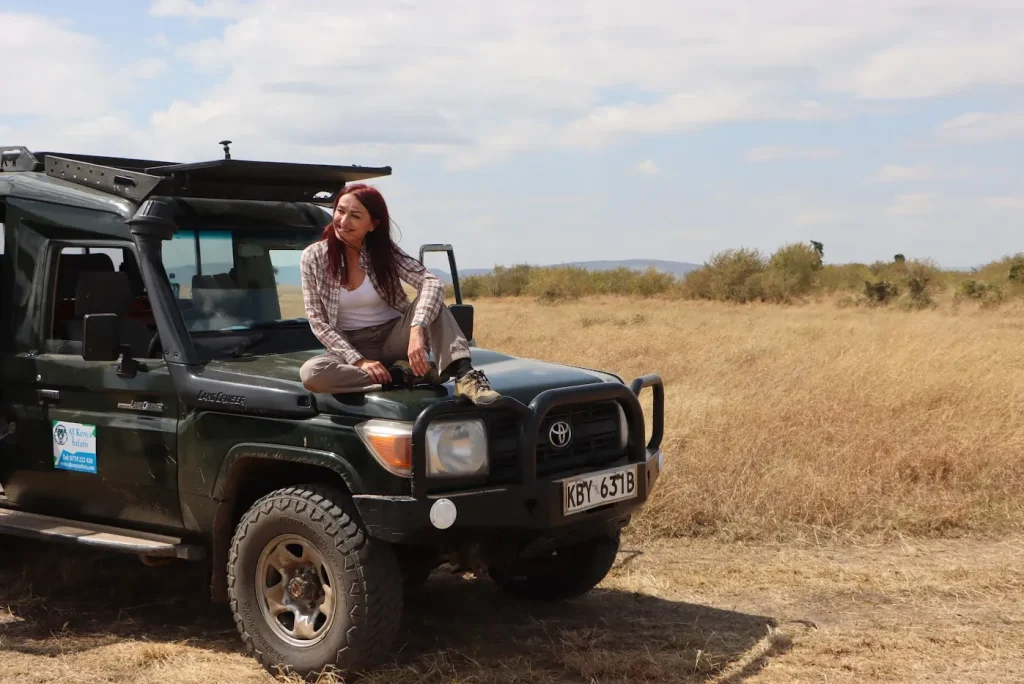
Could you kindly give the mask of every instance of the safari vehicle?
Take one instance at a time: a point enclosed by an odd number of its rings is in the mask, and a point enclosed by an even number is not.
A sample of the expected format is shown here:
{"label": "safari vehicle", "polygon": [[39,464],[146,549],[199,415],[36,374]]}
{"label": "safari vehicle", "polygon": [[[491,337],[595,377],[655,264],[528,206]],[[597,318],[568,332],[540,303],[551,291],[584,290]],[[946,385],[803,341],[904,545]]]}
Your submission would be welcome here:
{"label": "safari vehicle", "polygon": [[[323,349],[303,316],[298,264],[301,251],[330,223],[332,199],[344,184],[390,174],[390,169],[233,160],[226,142],[223,155],[203,163],[179,163],[0,148],[0,221],[4,228],[0,302],[0,404],[0,532],[101,547],[153,558],[205,562],[213,600],[228,603],[247,651],[272,672],[349,672],[373,665],[393,647],[406,593],[417,589],[442,564],[470,567],[518,598],[561,601],[586,593],[603,579],[616,558],[621,530],[648,497],[662,470],[663,385],[656,374],[626,383],[612,373],[515,358],[473,344],[472,359],[503,397],[485,408],[453,396],[453,386],[385,386],[379,391],[335,396],[310,393],[299,381],[299,367]],[[454,283],[453,313],[469,340],[473,339],[473,308],[462,301],[453,250],[447,245],[424,245],[418,253],[446,252]],[[648,386],[654,395],[650,438],[638,395]]]}

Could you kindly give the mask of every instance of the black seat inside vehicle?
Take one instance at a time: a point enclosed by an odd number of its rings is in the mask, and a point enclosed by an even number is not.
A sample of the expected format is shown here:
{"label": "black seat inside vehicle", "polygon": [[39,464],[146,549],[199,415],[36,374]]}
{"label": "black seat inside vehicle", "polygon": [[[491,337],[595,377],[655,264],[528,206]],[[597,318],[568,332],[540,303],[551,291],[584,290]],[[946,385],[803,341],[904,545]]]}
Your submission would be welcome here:
{"label": "black seat inside vehicle", "polygon": [[148,354],[149,345],[154,333],[141,321],[125,317],[130,310],[133,295],[128,274],[120,271],[86,271],[79,275],[75,298],[75,312],[76,320],[69,322],[70,337],[74,341],[81,343],[84,338],[84,316],[90,314],[111,313],[119,315],[119,331],[121,343],[129,346],[133,355],[138,358],[143,358]]}
{"label": "black seat inside vehicle", "polygon": [[109,255],[102,253],[92,254],[61,254],[59,258],[56,293],[57,299],[70,299],[76,297],[79,277],[82,272],[114,272],[113,261]]}

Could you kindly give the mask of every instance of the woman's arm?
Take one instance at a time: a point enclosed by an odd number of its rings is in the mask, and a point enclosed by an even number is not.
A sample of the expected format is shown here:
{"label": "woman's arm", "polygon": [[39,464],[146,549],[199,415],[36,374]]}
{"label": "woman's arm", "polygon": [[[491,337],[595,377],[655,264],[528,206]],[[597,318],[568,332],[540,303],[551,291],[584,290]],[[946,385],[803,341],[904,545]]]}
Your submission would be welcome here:
{"label": "woman's arm", "polygon": [[300,261],[301,282],[306,315],[314,334],[328,352],[335,353],[347,363],[354,365],[364,357],[354,348],[344,335],[329,324],[324,305],[324,293],[322,289],[323,275],[310,250],[305,250],[302,255]]}
{"label": "woman's arm", "polygon": [[442,281],[426,269],[424,265],[397,247],[398,253],[397,264],[400,278],[416,288],[419,293],[419,300],[411,323],[426,325],[436,319],[444,303],[445,286]]}

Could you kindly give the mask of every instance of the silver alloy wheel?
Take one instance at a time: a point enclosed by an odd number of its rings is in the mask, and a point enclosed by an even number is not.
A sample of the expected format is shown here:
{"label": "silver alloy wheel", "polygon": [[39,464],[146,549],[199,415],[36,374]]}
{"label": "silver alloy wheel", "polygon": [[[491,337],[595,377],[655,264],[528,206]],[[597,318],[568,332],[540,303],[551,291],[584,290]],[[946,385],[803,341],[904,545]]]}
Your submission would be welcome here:
{"label": "silver alloy wheel", "polygon": [[329,631],[334,621],[337,583],[323,557],[313,545],[301,536],[289,534],[276,537],[266,545],[258,560],[255,578],[261,611],[265,619],[277,636],[291,645],[301,648],[311,647],[320,642]]}

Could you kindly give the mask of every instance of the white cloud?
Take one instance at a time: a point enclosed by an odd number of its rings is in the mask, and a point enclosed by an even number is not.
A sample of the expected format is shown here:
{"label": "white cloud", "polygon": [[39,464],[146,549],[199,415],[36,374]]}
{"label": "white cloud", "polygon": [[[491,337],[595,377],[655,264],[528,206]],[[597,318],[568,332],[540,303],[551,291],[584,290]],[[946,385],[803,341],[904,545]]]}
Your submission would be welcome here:
{"label": "white cloud", "polygon": [[843,156],[845,152],[841,148],[831,147],[805,147],[789,145],[767,145],[750,148],[744,154],[744,160],[751,162],[763,162],[793,160],[822,160],[833,159]]}
{"label": "white cloud", "polygon": [[[1024,59],[1009,60],[1010,66],[996,69],[1018,50],[1024,12],[999,0],[982,0],[972,6],[947,0],[929,0],[929,12],[921,11],[920,0],[877,0],[865,6],[792,0],[769,4],[748,0],[719,5],[671,0],[651,0],[624,13],[613,0],[576,0],[466,5],[449,0],[420,5],[397,0],[341,6],[328,0],[265,0],[257,4],[157,0],[150,10],[159,16],[216,16],[236,19],[218,36],[177,50],[197,67],[228,75],[201,98],[175,103],[154,120],[183,136],[205,140],[219,133],[190,123],[212,110],[221,112],[218,129],[244,132],[268,147],[287,144],[327,147],[365,143],[402,146],[442,154],[449,168],[473,168],[543,147],[564,146],[593,150],[639,136],[675,135],[727,122],[815,120],[845,115],[832,92],[859,98],[898,98],[955,92],[964,85],[1013,85]],[[933,74],[900,60],[902,56],[927,55],[940,52],[944,68]],[[621,100],[607,95],[624,88],[637,95]],[[1004,45],[1003,51],[980,49],[987,45]],[[984,22],[998,12],[999,22]]]}
{"label": "white cloud", "polygon": [[958,116],[939,125],[936,132],[939,137],[951,142],[966,143],[981,143],[999,141],[1024,136],[1024,111],[994,113],[980,112],[971,112]]}
{"label": "white cloud", "polygon": [[890,164],[883,167],[871,177],[873,181],[879,183],[906,182],[915,182],[933,180],[937,178],[938,172],[934,167],[927,165],[908,166],[894,165]]}
{"label": "white cloud", "polygon": [[890,217],[910,217],[934,214],[940,208],[941,195],[935,192],[923,192],[898,195],[893,199],[886,212]]}
{"label": "white cloud", "polygon": [[635,164],[631,169],[636,173],[652,176],[661,174],[661,170],[655,162],[650,159],[646,159]]}
{"label": "white cloud", "polygon": [[993,196],[984,198],[983,202],[987,207],[995,209],[1006,209],[1018,211],[1024,211],[1024,195],[1006,195],[1002,196]]}
{"label": "white cloud", "polygon": [[[410,2],[403,0],[340,4],[333,0],[153,0],[148,9],[154,18],[227,20],[222,31],[194,44],[173,46],[175,55],[216,80],[208,89],[183,97],[153,113],[140,135],[179,157],[204,156],[212,141],[226,136],[264,158],[288,146],[327,159],[327,151],[370,145],[440,155],[448,168],[469,169],[549,146],[594,150],[642,136],[678,135],[729,122],[817,120],[847,116],[864,106],[857,100],[914,98],[952,94],[970,87],[1015,87],[1024,82],[1024,6],[1005,0],[872,0],[865,4],[745,0],[714,4],[689,0],[649,0],[624,11],[614,0],[526,0],[516,3]],[[60,111],[60,120],[84,122],[98,112],[121,117],[114,104],[141,79],[167,75],[168,66],[149,60],[119,68],[107,45],[68,28],[68,23],[24,15],[0,15],[6,32],[24,52],[44,39],[51,49],[24,63],[25,81],[33,83],[33,98],[14,98],[29,114]]]}
{"label": "white cloud", "polygon": [[195,2],[191,0],[154,0],[149,11],[151,15],[165,17],[212,18],[236,18],[244,16],[252,8],[245,3],[232,0],[207,0],[203,2]]}
{"label": "white cloud", "polygon": [[135,65],[134,71],[138,78],[145,79],[152,79],[157,77],[164,73],[167,67],[167,61],[157,58],[149,58],[142,60]]}
{"label": "white cloud", "polygon": [[926,33],[903,44],[883,49],[867,58],[850,76],[848,85],[859,97],[885,99],[913,99],[946,96],[983,85],[1010,86],[1024,84],[1024,34],[1018,27],[1005,32],[974,30],[969,26],[960,29],[950,26],[930,34]]}

